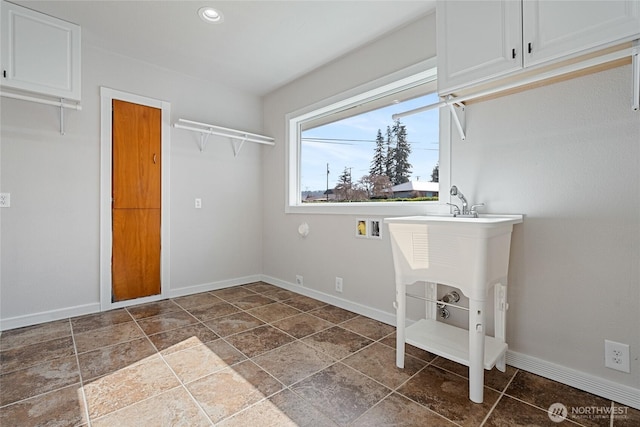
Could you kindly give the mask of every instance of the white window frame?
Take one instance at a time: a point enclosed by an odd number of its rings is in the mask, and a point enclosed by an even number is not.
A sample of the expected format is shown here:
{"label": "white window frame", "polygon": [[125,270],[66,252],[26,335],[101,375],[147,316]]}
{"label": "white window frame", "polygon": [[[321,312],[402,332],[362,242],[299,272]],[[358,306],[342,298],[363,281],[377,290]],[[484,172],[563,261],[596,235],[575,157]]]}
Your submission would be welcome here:
{"label": "white window frame", "polygon": [[302,214],[400,215],[435,214],[449,213],[445,203],[448,199],[448,192],[441,191],[450,187],[450,161],[451,129],[450,116],[446,110],[441,111],[439,124],[440,128],[439,147],[439,171],[440,201],[408,202],[370,202],[336,203],[329,202],[317,203],[302,203],[300,186],[301,150],[301,127],[303,123],[334,112],[346,109],[353,105],[365,103],[371,100],[421,84],[437,80],[436,58],[432,58],[413,66],[299,110],[286,115],[287,153],[287,184],[285,202],[285,213]]}

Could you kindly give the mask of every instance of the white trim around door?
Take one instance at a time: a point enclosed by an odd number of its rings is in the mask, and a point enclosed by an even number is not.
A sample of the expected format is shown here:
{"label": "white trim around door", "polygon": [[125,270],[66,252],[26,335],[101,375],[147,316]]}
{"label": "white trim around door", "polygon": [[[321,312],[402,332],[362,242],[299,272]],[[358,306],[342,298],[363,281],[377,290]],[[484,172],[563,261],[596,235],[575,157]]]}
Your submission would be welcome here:
{"label": "white trim around door", "polygon": [[[170,115],[171,103],[104,87],[100,87],[101,105],[101,130],[100,143],[101,147],[100,198],[100,309],[103,311],[167,298],[170,287],[169,227],[170,221],[169,185],[170,181]],[[161,139],[161,180],[162,184],[161,191],[161,293],[157,295],[114,303],[112,299],[111,261],[112,251],[112,216],[111,212],[112,200],[112,99],[124,101],[161,109],[162,122]]]}

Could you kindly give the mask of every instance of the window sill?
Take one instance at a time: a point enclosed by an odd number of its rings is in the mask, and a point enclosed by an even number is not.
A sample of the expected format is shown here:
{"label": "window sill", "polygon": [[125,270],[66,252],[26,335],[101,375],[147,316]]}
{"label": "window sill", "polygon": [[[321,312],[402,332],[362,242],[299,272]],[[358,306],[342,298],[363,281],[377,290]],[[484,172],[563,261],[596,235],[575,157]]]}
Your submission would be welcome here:
{"label": "window sill", "polygon": [[443,202],[390,202],[386,203],[372,202],[317,203],[287,206],[285,210],[286,214],[317,214],[340,215],[393,216],[405,216],[435,214],[445,214],[449,213],[449,207]]}

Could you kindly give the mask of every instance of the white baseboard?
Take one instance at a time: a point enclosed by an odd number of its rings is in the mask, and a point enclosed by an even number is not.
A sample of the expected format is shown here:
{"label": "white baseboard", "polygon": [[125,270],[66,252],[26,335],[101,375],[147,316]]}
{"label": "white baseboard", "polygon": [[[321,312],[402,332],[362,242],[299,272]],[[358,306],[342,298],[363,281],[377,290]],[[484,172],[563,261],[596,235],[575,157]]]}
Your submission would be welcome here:
{"label": "white baseboard", "polygon": [[0,319],[0,331],[29,326],[52,321],[60,320],[83,315],[99,312],[100,310],[100,303],[93,303],[84,305],[77,306],[43,312],[4,319]]}
{"label": "white baseboard", "polygon": [[234,286],[257,282],[262,280],[262,275],[251,275],[242,277],[196,285],[174,289],[170,289],[167,298],[173,298],[190,295],[198,293],[221,289]]}
{"label": "white baseboard", "polygon": [[[4,319],[0,319],[0,331],[39,324],[89,314],[98,313],[102,310],[99,302],[79,306],[66,308],[31,314]],[[156,300],[167,298],[172,298],[245,284],[260,281],[262,277],[260,274],[242,277],[192,286],[169,290],[166,296],[152,298]],[[126,303],[112,306],[113,309],[131,305]],[[131,304],[137,304],[148,302],[146,298]]]}
{"label": "white baseboard", "polygon": [[640,389],[635,388],[621,384],[553,363],[531,356],[509,350],[506,359],[507,364],[519,369],[556,381],[627,406],[640,410]]}
{"label": "white baseboard", "polygon": [[395,313],[391,313],[376,309],[341,298],[312,289],[301,286],[272,277],[263,275],[261,281],[325,302],[356,313],[379,321],[390,325],[395,326],[396,322],[396,317]]}

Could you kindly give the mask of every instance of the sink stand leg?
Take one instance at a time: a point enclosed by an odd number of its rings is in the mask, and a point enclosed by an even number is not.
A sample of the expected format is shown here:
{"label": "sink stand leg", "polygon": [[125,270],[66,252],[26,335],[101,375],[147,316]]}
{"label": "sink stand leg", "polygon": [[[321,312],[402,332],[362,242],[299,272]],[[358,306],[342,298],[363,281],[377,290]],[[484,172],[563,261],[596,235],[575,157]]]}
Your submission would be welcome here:
{"label": "sink stand leg", "polygon": [[396,364],[398,368],[404,368],[405,340],[405,330],[406,308],[406,285],[398,283],[396,285],[396,360]]}
{"label": "sink stand leg", "polygon": [[476,403],[483,403],[484,372],[484,354],[485,334],[484,313],[485,305],[484,301],[475,300],[470,298],[469,303],[469,396],[472,401]]}

